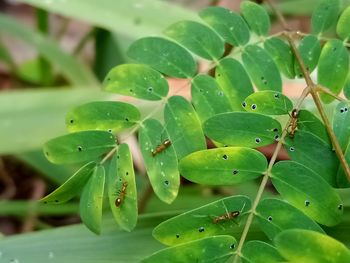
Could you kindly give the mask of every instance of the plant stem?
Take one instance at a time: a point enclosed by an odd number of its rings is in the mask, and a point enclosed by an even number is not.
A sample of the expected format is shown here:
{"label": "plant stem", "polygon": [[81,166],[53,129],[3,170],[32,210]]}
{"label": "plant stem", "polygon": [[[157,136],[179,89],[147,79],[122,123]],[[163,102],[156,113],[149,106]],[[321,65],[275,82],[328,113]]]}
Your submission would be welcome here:
{"label": "plant stem", "polygon": [[80,40],[76,46],[73,51],[73,55],[77,56],[83,49],[90,39],[94,36],[95,36],[96,32],[96,28],[93,28],[87,32]]}

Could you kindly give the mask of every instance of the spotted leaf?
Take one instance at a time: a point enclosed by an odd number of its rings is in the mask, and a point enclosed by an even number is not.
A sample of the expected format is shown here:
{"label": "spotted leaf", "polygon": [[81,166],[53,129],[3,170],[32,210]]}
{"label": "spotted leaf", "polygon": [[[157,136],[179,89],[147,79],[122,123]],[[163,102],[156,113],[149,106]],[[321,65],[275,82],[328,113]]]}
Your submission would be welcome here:
{"label": "spotted leaf", "polygon": [[196,112],[191,104],[187,100],[180,96],[172,96],[168,101],[164,109],[164,116],[166,128],[169,134],[169,136],[174,146],[178,160],[189,154],[196,151],[201,150],[206,148],[206,143],[204,135],[201,127],[201,123]]}
{"label": "spotted leaf", "polygon": [[219,33],[222,38],[228,43],[234,46],[242,46],[248,43],[250,36],[249,29],[246,23],[241,16],[228,9],[221,7],[209,7],[199,12],[199,16],[215,30]]}
{"label": "spotted leaf", "polygon": [[210,118],[204,123],[203,127],[206,135],[211,139],[222,144],[232,146],[241,146],[254,148],[271,144],[279,137],[282,129],[280,123],[274,119],[268,116],[257,113],[243,112],[234,112],[230,113],[224,113],[216,115]]}
{"label": "spotted leaf", "polygon": [[317,222],[327,226],[333,226],[339,223],[341,220],[343,212],[343,207],[341,199],[335,190],[320,176],[305,166],[293,161],[282,161],[275,164],[272,170],[271,176],[273,184],[281,195],[285,199],[291,204],[300,210],[308,216]]}
{"label": "spotted leaf", "polygon": [[190,242],[176,246],[164,249],[157,252],[145,259],[140,262],[147,263],[179,262],[201,262],[205,263],[214,262],[223,263],[228,261],[233,255],[236,244],[237,243],[234,237],[230,236],[214,236],[212,237],[204,238],[200,240]]}
{"label": "spotted leaf", "polygon": [[132,158],[129,148],[127,144],[122,144],[118,146],[117,153],[113,157],[108,170],[108,194],[110,206],[114,217],[120,227],[125,230],[130,231],[136,226],[138,212],[137,207],[137,193],[135,181],[135,177]]}
{"label": "spotted leaf", "polygon": [[232,196],[227,198],[221,199],[211,203],[171,218],[158,225],[153,231],[153,236],[159,241],[164,244],[172,246],[203,238],[221,234],[231,234],[235,231],[239,232],[239,223],[244,219],[251,207],[251,202],[249,198],[245,196]]}
{"label": "spotted leaf", "polygon": [[259,92],[256,92],[248,96],[244,101],[242,105],[247,111],[260,113],[268,115],[282,115],[287,114],[293,109],[293,105],[289,98],[285,96],[280,92],[268,91],[263,91]]}
{"label": "spotted leaf", "polygon": [[182,176],[191,181],[196,183],[208,185],[229,185],[236,184],[259,177],[267,170],[267,161],[264,155],[254,149],[239,147],[224,147],[214,149],[199,151],[191,154],[187,156],[180,161],[180,172]]}
{"label": "spotted leaf", "polygon": [[90,177],[97,164],[94,162],[90,162],[82,167],[57,189],[39,201],[45,203],[54,203],[58,204],[66,202],[78,195],[79,195],[85,184],[86,184]]}
{"label": "spotted leaf", "polygon": [[[275,63],[269,53],[260,47],[256,45],[247,45],[242,54],[242,60],[247,71],[256,86],[258,90],[265,90],[282,91],[282,82],[280,73]],[[242,3],[248,3],[247,1]]]}
{"label": "spotted leaf", "polygon": [[270,199],[265,199],[260,202],[257,208],[257,216],[260,227],[268,237],[271,241],[277,234],[287,229],[291,229],[295,228],[312,230],[324,233],[324,232],[320,226],[302,212],[296,208],[284,201],[277,199],[268,198]]}
{"label": "spotted leaf", "polygon": [[197,75],[192,81],[191,91],[192,103],[195,109],[198,116],[202,122],[218,113],[229,112],[232,110],[229,102],[226,96],[219,86],[215,79],[207,75]]}
{"label": "spotted leaf", "polygon": [[68,112],[66,118],[66,125],[69,131],[73,132],[85,130],[99,130],[112,131],[116,132],[125,129],[129,128],[136,124],[136,122],[140,120],[140,113],[137,108],[130,104],[121,102],[107,101],[102,101],[98,102],[92,102],[81,105]]}
{"label": "spotted leaf", "polygon": [[81,196],[80,205],[80,215],[83,223],[93,232],[99,235],[101,231],[103,200],[105,177],[105,171],[103,166],[97,166],[93,172],[93,173],[87,184],[84,188]]}
{"label": "spotted leaf", "polygon": [[165,74],[173,77],[184,78],[188,78],[193,76],[196,72],[196,65],[194,60],[190,53],[185,49],[179,45],[172,41],[163,38],[155,37],[146,37],[138,40],[133,43],[130,47],[127,53],[129,57],[141,63],[148,65],[161,72]]}
{"label": "spotted leaf", "polygon": [[322,34],[324,32],[330,28],[336,23],[340,10],[340,0],[323,0],[316,8],[312,14],[311,23],[312,29],[312,33],[318,35]]}
{"label": "spotted leaf", "polygon": [[332,262],[337,263],[346,262],[350,262],[350,251],[346,246],[337,240],[327,235],[312,231],[295,229],[296,230],[288,230],[281,233],[275,238],[274,242],[279,253],[290,262]]}
{"label": "spotted leaf", "polygon": [[167,81],[158,71],[154,70],[147,65],[137,64],[124,64],[115,67],[109,71],[104,80],[103,85],[103,89],[107,91],[115,93],[134,97],[147,100],[160,100],[167,96],[169,90]]}
{"label": "spotted leaf", "polygon": [[45,143],[44,148],[44,153],[47,159],[51,162],[59,164],[66,163],[75,163],[94,160],[100,157],[104,154],[111,150],[115,147],[115,140],[114,136],[110,133],[105,131],[83,131],[70,134],[55,138]]}
{"label": "spotted leaf", "polygon": [[240,62],[234,59],[230,58],[223,58],[219,63],[215,71],[215,76],[216,80],[227,97],[230,103],[233,110],[238,111],[242,110],[241,104],[244,99],[248,96],[254,92],[252,84],[248,75],[246,71]]}
{"label": "spotted leaf", "polygon": [[224,42],[213,30],[206,26],[200,23],[192,21],[181,21],[172,25],[166,29],[164,33],[168,36],[181,44],[197,55],[208,60],[216,60],[220,58],[224,52]]}
{"label": "spotted leaf", "polygon": [[180,183],[176,154],[172,143],[167,144],[163,143],[170,138],[165,128],[155,119],[148,119],[143,124],[139,133],[139,143],[141,148],[141,152],[143,157],[150,182],[155,193],[161,200],[167,203],[171,203],[176,198]]}

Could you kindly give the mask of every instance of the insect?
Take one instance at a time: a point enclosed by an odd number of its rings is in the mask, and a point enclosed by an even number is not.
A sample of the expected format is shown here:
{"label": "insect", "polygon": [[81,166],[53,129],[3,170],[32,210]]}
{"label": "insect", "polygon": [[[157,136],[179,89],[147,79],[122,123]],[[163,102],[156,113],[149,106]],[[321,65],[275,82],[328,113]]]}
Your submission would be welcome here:
{"label": "insect", "polygon": [[213,223],[216,224],[220,222],[236,218],[240,215],[243,210],[245,206],[245,203],[240,211],[236,211],[228,212],[228,211],[224,203],[223,203],[225,207],[226,213],[223,215],[218,216],[213,218]]}
{"label": "insect", "polygon": [[127,182],[123,182],[121,190],[119,191],[119,195],[117,199],[115,201],[115,206],[118,207],[121,205],[125,198],[126,193],[126,189],[128,185],[128,183]]}
{"label": "insect", "polygon": [[171,146],[172,142],[168,139],[167,139],[165,140],[164,140],[162,144],[158,145],[156,149],[153,151],[152,152],[152,156],[154,157],[158,154],[162,152],[170,146]]}
{"label": "insect", "polygon": [[298,113],[297,109],[293,109],[291,115],[291,121],[289,126],[290,128],[289,132],[289,136],[290,138],[294,138],[295,133],[297,129],[298,121],[298,117],[299,113]]}

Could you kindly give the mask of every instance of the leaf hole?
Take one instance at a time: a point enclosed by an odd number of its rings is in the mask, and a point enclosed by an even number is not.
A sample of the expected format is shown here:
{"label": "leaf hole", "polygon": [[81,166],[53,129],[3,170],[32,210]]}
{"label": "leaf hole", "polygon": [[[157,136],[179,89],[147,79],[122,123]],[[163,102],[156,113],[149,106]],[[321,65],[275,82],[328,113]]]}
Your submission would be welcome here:
{"label": "leaf hole", "polygon": [[243,102],[242,105],[244,107],[246,107],[247,106],[246,102]]}
{"label": "leaf hole", "polygon": [[344,113],[344,108],[340,108],[340,113]]}
{"label": "leaf hole", "polygon": [[305,200],[304,204],[305,204],[306,207],[309,207],[310,205],[310,201],[309,200]]}
{"label": "leaf hole", "polygon": [[264,85],[267,85],[268,83],[268,81],[266,80],[264,80],[262,81]]}
{"label": "leaf hole", "polygon": [[73,124],[74,122],[73,118],[72,120],[71,118],[70,123]]}
{"label": "leaf hole", "polygon": [[294,147],[290,147],[289,150],[293,152],[295,151],[295,148]]}
{"label": "leaf hole", "polygon": [[255,142],[258,143],[262,142],[261,141],[261,139],[259,138],[255,138]]}
{"label": "leaf hole", "polygon": [[129,175],[129,173],[127,172],[124,174]]}
{"label": "leaf hole", "polygon": [[273,131],[274,132],[278,132],[278,128],[274,128]]}
{"label": "leaf hole", "polygon": [[147,91],[149,92],[153,92],[153,87],[148,87]]}
{"label": "leaf hole", "polygon": [[268,218],[268,221],[272,222],[271,221],[273,220],[272,216],[268,216],[267,220]]}
{"label": "leaf hole", "polygon": [[176,234],[176,238],[179,238],[181,236],[178,234]]}
{"label": "leaf hole", "polygon": [[229,159],[227,158],[229,157],[225,154],[221,157],[225,160]]}
{"label": "leaf hole", "polygon": [[205,228],[203,227],[201,227],[197,230],[201,233],[205,231]]}
{"label": "leaf hole", "polygon": [[339,204],[338,206],[338,210],[342,210],[343,208],[343,204]]}
{"label": "leaf hole", "polygon": [[235,244],[231,244],[230,247],[230,249],[234,249],[236,245]]}
{"label": "leaf hole", "polygon": [[165,186],[169,186],[169,184],[170,184],[168,180],[165,180],[164,183]]}
{"label": "leaf hole", "polygon": [[82,148],[82,147],[83,146],[78,146],[77,148],[80,153],[83,149]]}
{"label": "leaf hole", "polygon": [[108,132],[111,133],[112,133],[112,129],[108,129]]}
{"label": "leaf hole", "polygon": [[275,95],[274,93],[274,98],[279,99],[280,98],[280,94],[276,93]]}
{"label": "leaf hole", "polygon": [[279,137],[279,135],[275,135],[274,138],[276,141]]}
{"label": "leaf hole", "polygon": [[252,110],[254,110],[258,107],[257,106],[256,104],[252,104],[251,107]]}
{"label": "leaf hole", "polygon": [[232,174],[233,172],[233,175],[235,175],[239,173],[239,170],[233,170]]}
{"label": "leaf hole", "polygon": [[222,91],[219,91],[218,94],[218,96],[223,96],[224,95]]}
{"label": "leaf hole", "polygon": [[126,120],[128,123],[129,119],[130,118],[125,118],[125,122]]}

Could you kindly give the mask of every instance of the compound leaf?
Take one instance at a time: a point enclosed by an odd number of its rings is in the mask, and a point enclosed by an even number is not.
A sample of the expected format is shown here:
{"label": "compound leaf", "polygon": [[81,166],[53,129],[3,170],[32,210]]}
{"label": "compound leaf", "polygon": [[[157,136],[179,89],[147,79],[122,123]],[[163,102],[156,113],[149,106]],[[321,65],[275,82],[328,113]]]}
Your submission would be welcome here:
{"label": "compound leaf", "polygon": [[272,263],[283,262],[284,258],[280,255],[276,248],[269,244],[261,241],[255,240],[251,241],[249,241],[244,244],[242,251],[243,256],[242,258],[242,262],[245,263],[252,263],[250,262],[259,263],[263,263],[267,262]]}
{"label": "compound leaf", "polygon": [[119,226],[126,231],[131,231],[136,225],[138,213],[137,206],[137,194],[132,157],[129,148],[128,144],[122,144],[118,146],[117,153],[113,157],[108,170],[108,194],[110,206],[114,217]]}
{"label": "compound leaf", "polygon": [[214,149],[199,151],[191,154],[187,156],[180,161],[180,172],[182,176],[191,181],[196,183],[208,185],[229,185],[236,184],[259,177],[267,170],[267,161],[264,155],[254,149],[239,147],[224,147]]}
{"label": "compound leaf", "polygon": [[348,40],[350,37],[350,30],[349,26],[350,22],[350,6],[348,6],[343,12],[340,17],[338,21],[336,30],[338,35],[344,40]]}
{"label": "compound leaf", "polygon": [[321,35],[324,32],[330,28],[336,23],[340,9],[340,0],[323,0],[316,8],[313,12],[312,15],[311,19],[312,33],[317,35]]}
{"label": "compound leaf", "polygon": [[89,163],[80,168],[77,172],[72,175],[69,179],[54,191],[45,197],[39,201],[45,203],[54,203],[58,204],[63,203],[68,201],[79,194],[90,177],[92,172],[97,164],[94,162],[89,162]]}
{"label": "compound leaf", "polygon": [[[231,234],[233,230],[239,228],[238,223],[244,218],[246,213],[251,209],[251,202],[249,197],[237,195],[218,200],[214,202],[176,216],[165,221],[158,225],[153,231],[153,236],[162,243],[171,246],[180,244],[210,236],[222,234]],[[238,212],[234,216],[217,221],[214,219],[231,212]]]}
{"label": "compound leaf", "polygon": [[[256,45],[247,45],[242,54],[242,60],[246,69],[247,69],[249,75],[255,84],[258,90],[272,90],[282,92],[282,82],[280,73],[275,63],[267,51],[260,47]],[[245,3],[251,3],[249,2],[242,2]]]}
{"label": "compound leaf", "polygon": [[232,108],[235,111],[242,111],[242,103],[245,98],[254,92],[252,84],[248,75],[246,71],[240,62],[234,59],[230,58],[223,58],[219,63],[215,71],[215,76],[216,80],[227,97],[228,98]]}
{"label": "compound leaf", "polygon": [[[149,179],[155,193],[163,202],[170,203],[176,198],[180,183],[176,154],[173,145],[164,146],[164,140],[170,139],[166,129],[161,124],[160,122],[154,119],[148,119],[143,124],[139,133],[139,143]],[[158,149],[159,145],[163,145],[165,148],[157,154],[156,149]]]}
{"label": "compound leaf", "polygon": [[181,44],[197,55],[208,60],[217,60],[221,57],[224,52],[224,42],[213,30],[206,26],[200,23],[192,21],[181,21],[174,24],[167,28],[164,33],[168,36]]}
{"label": "compound leaf", "polygon": [[103,200],[105,177],[105,171],[103,166],[100,165],[95,168],[92,175],[87,184],[84,188],[81,196],[80,205],[80,215],[83,223],[93,232],[99,235],[101,231]]}
{"label": "compound leaf", "polygon": [[260,227],[268,237],[271,241],[277,234],[285,230],[295,228],[312,230],[324,233],[324,232],[320,226],[302,212],[293,206],[282,200],[269,198],[263,200],[258,204],[257,211],[257,216]]}
{"label": "compound leaf", "polygon": [[201,121],[203,122],[210,117],[214,116],[215,114],[232,111],[230,104],[226,96],[219,86],[215,79],[207,75],[197,75],[192,81],[191,91],[192,103]]}
{"label": "compound leaf", "polygon": [[343,206],[340,198],[336,191],[319,175],[301,164],[291,161],[281,161],[274,165],[271,174],[273,184],[284,199],[317,222],[327,226],[333,226],[339,223],[342,217],[343,211]]}
{"label": "compound leaf", "polygon": [[268,115],[284,115],[293,109],[293,104],[288,97],[279,92],[273,91],[259,91],[261,92],[256,92],[250,95],[244,100],[243,105],[246,111],[260,113]]}
{"label": "compound leaf", "polygon": [[210,118],[204,123],[203,127],[206,135],[211,139],[222,144],[232,146],[241,146],[254,148],[271,144],[279,137],[282,130],[279,122],[268,116],[257,113],[243,112],[234,112],[230,113],[221,113]]}
{"label": "compound leaf", "polygon": [[141,63],[146,64],[161,72],[165,74],[173,77],[184,78],[188,78],[193,76],[196,72],[196,65],[194,60],[191,54],[185,49],[174,42],[163,38],[157,37],[146,37],[138,40],[133,43],[129,48],[127,53],[129,57]]}
{"label": "compound leaf", "polygon": [[101,130],[117,132],[131,127],[137,123],[140,119],[140,113],[138,109],[134,106],[130,104],[121,102],[109,101],[100,101],[96,102],[92,102],[81,105],[73,109],[67,113],[66,118],[66,123],[67,129],[71,132],[81,131],[86,130]]}
{"label": "compound leaf", "polygon": [[[342,41],[334,39],[327,42],[323,48],[319,59],[317,79],[319,84],[329,89],[335,94],[339,94],[345,83],[349,70],[349,55],[347,50],[344,46]],[[329,95],[320,93],[321,100],[325,103],[329,103],[335,99]]]}
{"label": "compound leaf", "polygon": [[201,123],[192,105],[185,99],[181,96],[172,96],[168,101],[165,106],[164,113],[165,124],[171,140],[174,146],[178,159],[180,159],[187,155],[191,153],[199,150],[206,149],[206,141],[202,130]]}
{"label": "compound leaf", "polygon": [[115,67],[109,71],[104,80],[103,85],[103,89],[107,91],[115,93],[134,97],[147,100],[160,100],[167,96],[169,88],[166,80],[162,74],[146,65],[138,64],[124,64]]}
{"label": "compound leaf", "polygon": [[268,14],[265,9],[261,6],[255,3],[248,1],[243,1],[240,6],[241,12],[248,25],[251,30],[259,36],[267,36],[270,30],[270,18]]}
{"label": "compound leaf", "polygon": [[222,263],[227,262],[228,259],[233,256],[234,249],[237,243],[234,237],[230,236],[211,236],[213,237],[204,238],[200,240],[190,242],[176,246],[164,249],[157,252],[145,259],[140,262],[145,263],[157,263],[172,262],[176,263],[185,262],[201,262],[206,263],[215,262]]}
{"label": "compound leaf", "polygon": [[350,262],[350,251],[346,246],[337,240],[327,235],[308,230],[303,230],[296,229],[292,230],[288,230],[281,233],[275,238],[274,242],[279,253],[289,261],[292,262],[308,262],[312,263],[323,262],[334,262],[332,263]]}
{"label": "compound leaf", "polygon": [[46,157],[50,162],[58,164],[67,163],[75,163],[93,160],[101,156],[111,150],[115,147],[115,137],[110,133],[106,131],[83,131],[62,136],[52,139],[45,143],[44,148],[44,153]]}
{"label": "compound leaf", "polygon": [[250,36],[249,29],[246,23],[241,16],[228,9],[221,7],[209,7],[199,12],[199,16],[216,31],[217,31],[224,40],[228,43],[234,46],[242,46],[248,43]]}

